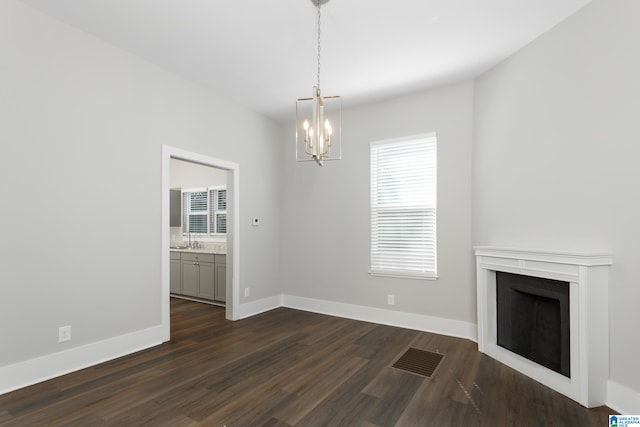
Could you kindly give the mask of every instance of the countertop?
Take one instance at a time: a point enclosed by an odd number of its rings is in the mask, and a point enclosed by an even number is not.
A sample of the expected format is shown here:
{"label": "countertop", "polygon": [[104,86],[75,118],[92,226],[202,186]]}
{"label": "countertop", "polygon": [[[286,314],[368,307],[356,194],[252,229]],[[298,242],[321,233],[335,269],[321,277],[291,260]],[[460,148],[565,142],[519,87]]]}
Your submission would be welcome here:
{"label": "countertop", "polygon": [[177,252],[196,253],[209,254],[226,255],[226,251],[219,249],[203,247],[201,248],[177,248],[171,247],[170,250],[172,252]]}

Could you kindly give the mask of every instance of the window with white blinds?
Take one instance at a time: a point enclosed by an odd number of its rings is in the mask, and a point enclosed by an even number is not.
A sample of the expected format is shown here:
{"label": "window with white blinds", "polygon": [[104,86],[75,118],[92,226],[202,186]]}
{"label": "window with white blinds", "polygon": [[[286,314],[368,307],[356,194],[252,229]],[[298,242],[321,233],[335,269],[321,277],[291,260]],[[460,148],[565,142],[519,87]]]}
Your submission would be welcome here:
{"label": "window with white blinds", "polygon": [[226,234],[226,225],[227,211],[226,213],[227,206],[226,189],[210,189],[210,230],[213,230],[212,233],[221,234]]}
{"label": "window with white blinds", "polygon": [[437,278],[436,208],[437,196],[437,142],[436,133],[376,142],[371,142],[371,223],[370,274],[422,278]]}
{"label": "window with white blinds", "polygon": [[183,200],[183,234],[199,234],[203,235],[226,234],[227,204],[227,189],[219,187],[212,188],[183,190],[182,194]]}

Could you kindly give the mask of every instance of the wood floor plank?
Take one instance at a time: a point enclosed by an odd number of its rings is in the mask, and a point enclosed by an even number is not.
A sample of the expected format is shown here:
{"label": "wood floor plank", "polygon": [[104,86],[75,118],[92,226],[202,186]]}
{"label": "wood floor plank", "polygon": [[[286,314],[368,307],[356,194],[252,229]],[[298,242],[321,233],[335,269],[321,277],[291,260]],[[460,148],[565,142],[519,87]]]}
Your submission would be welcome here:
{"label": "wood floor plank", "polygon": [[378,400],[375,410],[371,417],[371,421],[376,424],[384,426],[391,425],[395,425],[398,420],[422,383],[427,380],[424,377],[400,371],[394,368],[387,367],[365,388],[365,392],[369,394],[374,393]]}
{"label": "wood floor plank", "polygon": [[292,427],[291,425],[284,422],[276,418],[272,418],[268,420],[263,424],[261,425],[264,427]]}
{"label": "wood floor plank", "polygon": [[358,376],[353,376],[338,388],[295,425],[310,427],[341,426],[353,426],[366,424],[375,425],[370,420],[372,415],[375,410],[378,403],[377,399],[371,396],[358,391],[365,387],[370,378]]}
{"label": "wood floor plank", "polygon": [[[235,322],[226,321],[223,308],[185,300],[171,299],[171,342],[0,396],[0,426],[207,426],[251,427],[258,426],[288,427],[339,426],[493,426],[497,425],[540,426],[603,426],[613,411],[606,407],[588,409],[479,352],[475,343],[457,338],[282,308]],[[390,367],[408,347],[443,353],[445,357],[432,378],[425,378]]]}
{"label": "wood floor plank", "polygon": [[[280,411],[276,412],[275,416],[279,419],[293,425],[298,423],[321,403],[334,393],[341,386],[367,364],[368,360],[357,357],[352,357],[330,370],[319,377],[316,372],[314,376],[316,379],[312,385],[307,383],[305,388],[296,388],[296,393],[294,399],[287,405],[282,407]],[[290,390],[286,386],[284,390]]]}

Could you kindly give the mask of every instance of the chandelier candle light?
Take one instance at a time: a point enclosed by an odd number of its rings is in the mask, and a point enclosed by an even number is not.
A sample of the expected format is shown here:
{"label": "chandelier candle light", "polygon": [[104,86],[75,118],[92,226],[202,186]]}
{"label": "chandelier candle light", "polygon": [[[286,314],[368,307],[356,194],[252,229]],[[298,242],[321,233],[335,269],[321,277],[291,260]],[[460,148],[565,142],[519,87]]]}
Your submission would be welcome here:
{"label": "chandelier candle light", "polygon": [[320,88],[320,63],[321,41],[321,5],[326,3],[330,0],[311,0],[317,8],[317,84],[313,88],[313,98],[299,98],[296,103],[296,161],[314,161],[322,167],[325,160],[340,160],[342,155],[341,142],[341,96],[322,96]]}

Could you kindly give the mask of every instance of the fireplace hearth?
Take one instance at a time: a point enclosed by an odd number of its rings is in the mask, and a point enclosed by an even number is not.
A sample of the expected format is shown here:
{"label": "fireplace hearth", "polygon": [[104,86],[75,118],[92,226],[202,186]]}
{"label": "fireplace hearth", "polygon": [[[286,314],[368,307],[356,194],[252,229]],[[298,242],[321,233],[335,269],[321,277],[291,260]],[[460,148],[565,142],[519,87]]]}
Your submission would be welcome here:
{"label": "fireplace hearth", "polygon": [[609,361],[608,308],[608,276],[613,257],[609,254],[528,250],[496,247],[476,247],[478,331],[478,347],[480,351],[588,407],[606,404]]}

